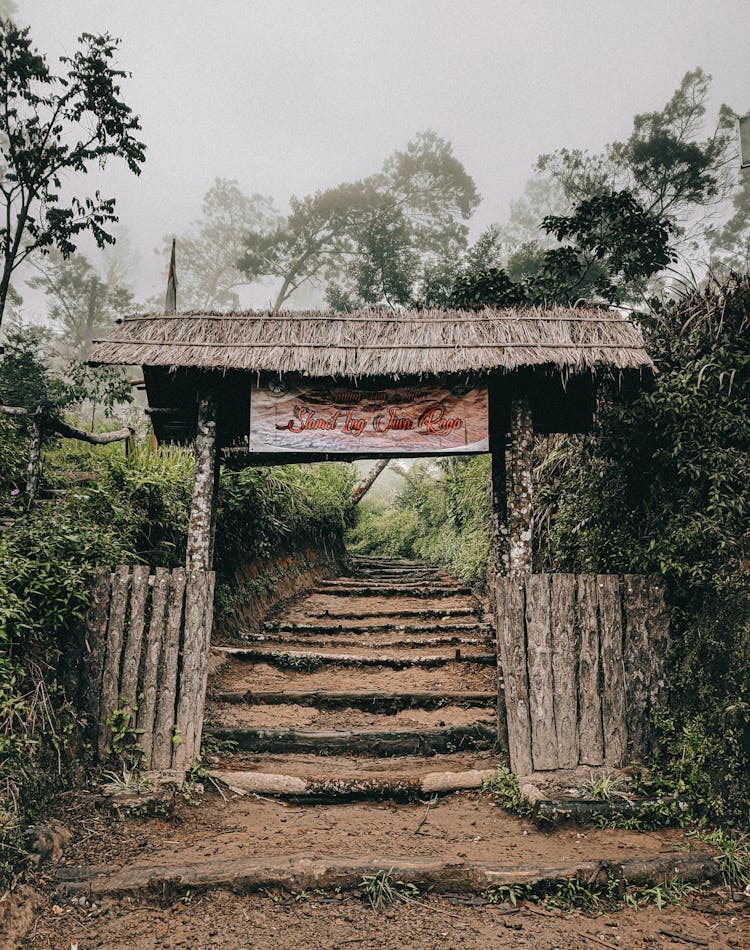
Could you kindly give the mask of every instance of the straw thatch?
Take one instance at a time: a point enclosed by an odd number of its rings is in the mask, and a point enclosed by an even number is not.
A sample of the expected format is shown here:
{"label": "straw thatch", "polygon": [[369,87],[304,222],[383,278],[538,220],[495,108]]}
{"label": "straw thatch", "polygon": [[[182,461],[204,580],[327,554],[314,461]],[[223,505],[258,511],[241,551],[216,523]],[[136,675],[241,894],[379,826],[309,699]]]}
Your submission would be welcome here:
{"label": "straw thatch", "polygon": [[639,331],[624,315],[610,311],[555,308],[546,310],[420,311],[387,312],[376,310],[343,314],[324,311],[219,313],[192,312],[174,315],[138,315],[125,318],[110,338],[97,341],[90,358],[91,363],[300,373],[312,377],[347,377],[425,375],[471,371],[511,370],[542,366],[574,372],[603,368],[622,369],[653,368]]}

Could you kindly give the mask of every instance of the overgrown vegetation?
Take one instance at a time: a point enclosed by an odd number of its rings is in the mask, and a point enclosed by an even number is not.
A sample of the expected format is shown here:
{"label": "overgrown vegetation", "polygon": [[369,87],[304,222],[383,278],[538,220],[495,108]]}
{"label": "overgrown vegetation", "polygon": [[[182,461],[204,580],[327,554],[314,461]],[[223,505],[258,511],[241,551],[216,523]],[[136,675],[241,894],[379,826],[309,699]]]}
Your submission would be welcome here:
{"label": "overgrown vegetation", "polygon": [[348,536],[348,545],[353,552],[365,554],[379,552],[390,556],[413,557],[444,565],[454,576],[477,585],[484,585],[490,565],[492,547],[490,465],[488,456],[480,456],[469,460],[443,459],[416,465],[404,472],[405,484],[392,507],[371,507],[365,502],[360,507],[359,520]]}
{"label": "overgrown vegetation", "polygon": [[[175,447],[152,450],[146,438],[137,442],[127,459],[121,446],[91,447],[54,438],[44,452],[45,489],[63,491],[52,504],[43,504],[22,515],[17,493],[23,486],[29,436],[26,426],[0,417],[1,437],[0,515],[15,515],[11,527],[0,535],[0,834],[7,849],[17,848],[21,855],[20,825],[56,784],[67,779],[71,764],[80,759],[79,731],[64,688],[69,657],[68,645],[87,608],[87,578],[95,565],[139,562],[169,567],[183,564],[193,465],[192,452]],[[223,475],[218,528],[218,572],[225,581],[240,563],[307,545],[340,547],[354,474],[347,465],[261,469]],[[114,721],[115,738],[120,738],[118,780],[124,782],[133,768],[133,734]],[[0,871],[0,889],[18,867],[10,859]],[[11,361],[0,364],[0,389],[14,367]],[[83,482],[68,477],[87,473]]]}
{"label": "overgrown vegetation", "polygon": [[[734,276],[721,286],[715,284],[658,307],[643,322],[647,346],[660,370],[635,398],[623,399],[614,388],[592,436],[539,438],[536,448],[535,491],[535,562],[536,570],[660,574],[667,582],[672,625],[667,706],[656,720],[660,766],[704,820],[750,826],[750,555],[748,551],[750,489],[750,276]],[[364,511],[351,537],[357,550],[423,557],[440,563],[459,577],[481,585],[489,566],[492,532],[489,458],[450,460],[412,468],[391,512]]]}

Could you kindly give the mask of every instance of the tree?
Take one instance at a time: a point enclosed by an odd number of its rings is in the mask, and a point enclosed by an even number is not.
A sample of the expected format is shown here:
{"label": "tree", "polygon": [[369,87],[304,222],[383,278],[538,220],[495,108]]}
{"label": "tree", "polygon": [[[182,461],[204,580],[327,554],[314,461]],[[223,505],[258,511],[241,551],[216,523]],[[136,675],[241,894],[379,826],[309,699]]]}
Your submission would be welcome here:
{"label": "tree", "polygon": [[644,293],[646,278],[667,265],[674,257],[668,243],[673,226],[665,219],[642,208],[629,191],[599,194],[578,203],[570,215],[547,215],[541,222],[541,229],[560,243],[546,250],[538,245],[525,245],[503,263],[498,229],[489,229],[450,274],[452,281],[449,291],[435,279],[431,288],[432,297],[425,300],[426,305],[477,308],[488,306],[503,307],[536,304],[548,305],[555,304],[573,305],[578,301],[593,296],[609,302],[620,302],[624,297]]}
{"label": "tree", "polygon": [[714,260],[726,268],[742,273],[750,270],[750,170],[742,173],[740,184],[733,196],[731,217],[719,227],[710,229],[708,236]]}
{"label": "tree", "polygon": [[538,158],[537,171],[557,181],[568,200],[578,202],[596,195],[628,190],[645,210],[669,221],[673,226],[673,242],[678,239],[681,252],[695,251],[703,240],[711,211],[728,196],[732,186],[730,168],[734,151],[734,113],[726,106],[721,107],[712,130],[706,135],[706,108],[711,78],[700,68],[687,72],[672,97],[661,110],[635,116],[631,134],[627,141],[610,143],[602,153],[593,155],[579,150],[562,149]]}
{"label": "tree", "polygon": [[121,97],[119,81],[129,75],[112,64],[119,41],[108,34],[96,36],[84,32],[79,39],[79,48],[73,56],[59,58],[65,69],[59,74],[52,73],[44,56],[32,46],[28,28],[20,29],[8,20],[0,22],[0,186],[4,207],[0,244],[2,255],[2,275],[0,279],[0,324],[3,315],[13,271],[31,255],[55,248],[66,258],[75,250],[77,235],[90,231],[99,247],[115,241],[108,228],[116,219],[114,198],[105,198],[96,190],[92,196],[63,198],[68,175],[84,174],[94,165],[104,166],[111,157],[123,158],[132,172],[137,175],[145,158],[145,145],[135,137],[141,123]]}
{"label": "tree", "polygon": [[[218,177],[203,197],[202,216],[186,234],[177,238],[179,281],[179,304],[181,309],[235,309],[239,307],[238,287],[249,283],[248,275],[238,269],[237,262],[245,250],[244,237],[249,232],[264,235],[279,225],[281,219],[271,198],[255,193],[249,196],[242,191],[237,181]],[[165,238],[161,253],[166,257],[170,253],[172,236]]]}
{"label": "tree", "polygon": [[328,300],[342,305],[383,304],[391,306],[410,303],[418,275],[427,264],[456,253],[465,247],[468,230],[465,223],[479,202],[474,182],[453,154],[451,144],[432,132],[425,132],[387,159],[380,172],[358,182],[346,183],[301,199],[292,196],[289,216],[270,234],[254,231],[246,236],[246,249],[238,264],[251,280],[270,275],[282,281],[273,307],[278,310],[297,288],[309,281],[328,282]]}
{"label": "tree", "polygon": [[82,361],[87,358],[93,339],[111,330],[115,320],[133,306],[133,295],[129,288],[119,281],[111,268],[101,276],[85,256],[79,253],[66,260],[59,252],[52,251],[43,265],[37,265],[38,273],[26,282],[32,287],[43,289],[49,300],[49,316],[60,328],[63,348],[71,358]]}

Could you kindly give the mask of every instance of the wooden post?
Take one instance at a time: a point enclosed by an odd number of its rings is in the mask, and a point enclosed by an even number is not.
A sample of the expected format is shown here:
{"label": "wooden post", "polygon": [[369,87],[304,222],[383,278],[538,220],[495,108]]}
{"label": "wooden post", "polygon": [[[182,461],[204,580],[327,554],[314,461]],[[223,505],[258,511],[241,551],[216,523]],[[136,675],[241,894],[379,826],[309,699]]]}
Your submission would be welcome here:
{"label": "wooden post", "polygon": [[495,572],[504,575],[509,574],[508,527],[508,515],[506,481],[506,451],[505,436],[490,439],[493,530],[495,562]]}
{"label": "wooden post", "polygon": [[31,506],[35,500],[38,492],[41,473],[41,452],[45,412],[43,407],[39,406],[35,411],[27,471],[26,492],[26,506]]}
{"label": "wooden post", "polygon": [[511,404],[511,443],[512,459],[511,466],[512,486],[510,504],[509,571],[510,575],[523,575],[532,573],[532,473],[533,419],[530,401],[525,397],[514,397]]}
{"label": "wooden post", "polygon": [[197,429],[195,443],[195,470],[187,539],[186,568],[188,572],[199,570],[210,571],[212,564],[213,534],[215,530],[217,463],[217,398],[214,392],[205,390],[198,393]]}

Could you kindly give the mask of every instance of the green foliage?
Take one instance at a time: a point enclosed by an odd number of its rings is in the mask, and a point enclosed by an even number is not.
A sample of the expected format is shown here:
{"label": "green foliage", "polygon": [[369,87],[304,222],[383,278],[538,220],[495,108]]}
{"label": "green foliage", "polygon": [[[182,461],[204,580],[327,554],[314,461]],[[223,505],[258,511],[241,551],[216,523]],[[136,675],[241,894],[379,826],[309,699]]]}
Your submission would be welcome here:
{"label": "green foliage", "polygon": [[616,798],[628,798],[625,780],[620,776],[603,773],[597,775],[592,773],[589,779],[583,784],[582,789],[587,798],[603,801],[610,801]]}
{"label": "green foliage", "polygon": [[420,890],[414,883],[393,879],[393,868],[388,871],[382,871],[363,876],[360,887],[364,898],[371,908],[379,912],[385,910],[400,901],[408,904],[413,899],[419,896]]}
{"label": "green foliage", "polygon": [[347,537],[348,543],[356,553],[381,553],[393,556],[417,557],[430,562],[442,564],[458,578],[480,586],[485,583],[491,555],[491,503],[489,481],[490,462],[486,455],[465,460],[447,459],[414,466],[404,474],[407,483],[397,496],[394,511],[371,508],[366,501],[359,506],[358,521]]}
{"label": "green foliage", "polygon": [[40,405],[51,404],[59,400],[61,393],[60,383],[48,369],[40,337],[29,328],[14,328],[4,333],[4,351],[0,364],[0,404],[24,408],[32,412]]}
{"label": "green foliage", "polygon": [[61,337],[65,355],[80,362],[87,358],[93,339],[113,330],[115,319],[134,308],[132,293],[124,284],[115,267],[110,266],[104,274],[99,274],[86,256],[79,252],[66,259],[59,252],[53,251],[36,266],[37,273],[26,282],[31,288],[43,290],[48,302],[48,318],[53,321]]}
{"label": "green foliage", "polygon": [[660,746],[685,783],[692,803],[716,820],[750,823],[750,595],[748,591],[748,521],[750,486],[750,277],[735,277],[722,287],[709,286],[705,291],[665,308],[646,324],[647,346],[658,362],[661,373],[632,400],[615,399],[602,418],[598,437],[570,441],[552,481],[541,491],[542,504],[550,504],[539,549],[545,569],[660,574],[666,579],[673,616],[669,663],[670,712],[659,720]]}
{"label": "green foliage", "polygon": [[[274,206],[272,199],[258,194],[246,195],[235,180],[217,178],[203,197],[201,208],[202,215],[185,234],[177,235],[176,256],[180,309],[222,309],[235,310],[239,308],[238,288],[248,283],[250,279],[238,269],[237,262],[244,252],[244,236],[250,232],[264,236],[279,225],[280,217]],[[167,260],[171,250],[172,236],[164,238],[162,249],[163,259]],[[162,307],[163,298],[157,304]]]}
{"label": "green foliage", "polygon": [[554,236],[560,244],[544,250],[535,245],[525,246],[508,258],[507,265],[514,273],[513,278],[501,263],[485,261],[479,268],[467,254],[466,261],[458,270],[446,301],[449,305],[462,308],[501,307],[541,304],[574,304],[578,299],[593,296],[617,303],[638,289],[644,291],[646,278],[667,266],[674,256],[669,247],[669,237],[674,228],[668,220],[642,207],[628,190],[596,194],[577,203],[570,215],[545,215],[540,227],[547,233]]}
{"label": "green foliage", "polygon": [[65,258],[75,250],[78,235],[89,231],[100,247],[114,240],[108,228],[116,221],[114,198],[102,198],[98,191],[91,197],[63,199],[63,178],[68,173],[83,175],[94,165],[104,166],[111,157],[123,158],[132,172],[138,174],[145,157],[145,146],[135,137],[141,123],[121,97],[120,83],[128,75],[112,65],[119,41],[109,35],[95,36],[84,32],[79,39],[79,49],[70,57],[61,57],[62,72],[53,74],[44,55],[34,48],[27,29],[18,28],[8,19],[0,22],[0,109],[3,115],[3,134],[0,138],[0,167],[3,172],[3,218],[9,225],[0,232],[0,249],[3,259],[0,280],[0,323],[3,315],[12,273],[30,255],[56,248]]}
{"label": "green foliage", "polygon": [[333,545],[341,536],[352,516],[348,500],[355,481],[355,472],[351,467],[340,463],[325,463],[314,465],[293,465],[268,468],[252,468],[222,473],[216,544],[217,571],[228,576],[235,566],[259,558],[265,558],[286,547],[299,547],[307,543],[324,547]]}
{"label": "green foliage", "polygon": [[521,791],[517,776],[506,767],[502,766],[497,769],[496,773],[484,781],[482,785],[482,791],[489,794],[497,805],[521,817],[526,817],[532,814],[532,806],[528,799]]}
{"label": "green foliage", "polygon": [[750,838],[746,835],[730,835],[720,828],[700,835],[701,839],[717,849],[719,853],[718,858],[724,884],[731,889],[737,888],[744,889],[750,882]]}
{"label": "green foliage", "polygon": [[328,302],[344,309],[359,305],[406,305],[412,298],[415,281],[422,270],[439,259],[453,255],[466,245],[466,221],[480,201],[473,181],[455,156],[449,143],[432,132],[425,132],[388,158],[380,172],[358,182],[348,183],[302,198],[291,197],[291,213],[274,231],[253,230],[247,235],[245,252],[238,265],[251,281],[268,275],[282,280],[273,308],[278,310],[297,288],[310,281],[328,283]]}

